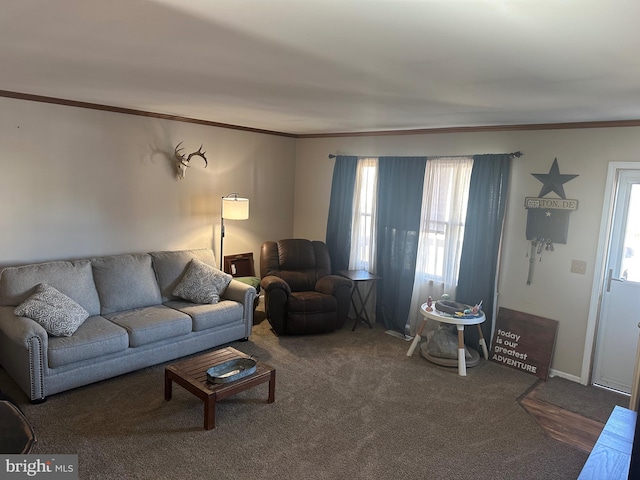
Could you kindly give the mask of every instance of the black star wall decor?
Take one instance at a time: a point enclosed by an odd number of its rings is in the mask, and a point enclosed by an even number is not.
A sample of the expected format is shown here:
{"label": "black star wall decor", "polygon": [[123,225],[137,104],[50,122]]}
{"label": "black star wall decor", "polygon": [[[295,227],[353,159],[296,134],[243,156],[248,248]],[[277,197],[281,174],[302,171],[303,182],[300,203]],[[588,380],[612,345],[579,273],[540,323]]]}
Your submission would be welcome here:
{"label": "black star wall decor", "polygon": [[[529,259],[529,272],[526,284],[531,284],[533,275],[533,267],[536,254],[540,256],[543,250],[553,252],[555,243],[567,244],[567,239],[570,213],[578,208],[578,200],[567,199],[562,185],[578,176],[577,174],[560,174],[557,158],[555,158],[548,174],[532,173],[534,177],[544,184],[537,197],[525,197],[525,207],[528,211],[527,216],[526,237],[531,243],[531,251],[526,255]],[[557,194],[561,198],[542,198],[550,192]]]}
{"label": "black star wall decor", "polygon": [[549,173],[545,174],[533,173],[533,176],[543,183],[543,187],[537,197],[542,197],[551,192],[555,192],[561,199],[567,199],[564,191],[563,184],[573,179],[579,175],[575,174],[560,174],[557,159],[556,157],[551,167]]}

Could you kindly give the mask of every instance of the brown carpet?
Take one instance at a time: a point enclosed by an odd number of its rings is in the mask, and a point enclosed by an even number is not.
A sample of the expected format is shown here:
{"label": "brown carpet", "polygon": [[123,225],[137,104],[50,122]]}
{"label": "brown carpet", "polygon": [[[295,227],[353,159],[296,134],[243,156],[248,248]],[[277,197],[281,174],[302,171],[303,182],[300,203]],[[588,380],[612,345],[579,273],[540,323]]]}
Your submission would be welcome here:
{"label": "brown carpet", "polygon": [[257,324],[249,341],[232,343],[237,348],[277,368],[276,401],[268,405],[266,383],[218,403],[215,430],[203,430],[203,403],[176,384],[171,402],[163,399],[163,366],[157,366],[50,397],[44,404],[30,405],[4,371],[0,370],[0,389],[17,398],[35,429],[38,441],[33,453],[78,454],[80,479],[326,479],[576,479],[588,454],[547,436],[517,401],[536,381],[535,377],[483,360],[463,378],[452,369],[435,366],[417,355],[407,357],[408,342],[384,334],[382,327],[345,329],[331,334],[299,337],[276,337],[265,322]]}
{"label": "brown carpet", "polygon": [[616,405],[629,408],[629,396],[609,390],[592,386],[585,386],[572,381],[557,377],[553,377],[540,384],[536,391],[536,398],[605,424]]}

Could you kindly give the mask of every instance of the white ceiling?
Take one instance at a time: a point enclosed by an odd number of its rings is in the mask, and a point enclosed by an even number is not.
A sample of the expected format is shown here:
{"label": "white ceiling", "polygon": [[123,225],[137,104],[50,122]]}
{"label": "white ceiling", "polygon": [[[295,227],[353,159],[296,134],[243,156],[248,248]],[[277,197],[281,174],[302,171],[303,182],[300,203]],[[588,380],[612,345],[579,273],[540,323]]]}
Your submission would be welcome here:
{"label": "white ceiling", "polygon": [[103,0],[1,0],[0,5],[0,90],[123,107],[260,129],[299,134],[622,120],[640,120],[640,0]]}

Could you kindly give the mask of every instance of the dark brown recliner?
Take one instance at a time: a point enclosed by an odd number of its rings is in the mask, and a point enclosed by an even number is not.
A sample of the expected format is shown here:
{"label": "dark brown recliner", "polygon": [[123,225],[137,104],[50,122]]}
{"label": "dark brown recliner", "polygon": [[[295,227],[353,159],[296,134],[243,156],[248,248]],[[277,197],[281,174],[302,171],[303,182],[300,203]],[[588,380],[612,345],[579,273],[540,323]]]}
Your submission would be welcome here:
{"label": "dark brown recliner", "polygon": [[313,334],[333,331],[343,326],[347,318],[353,282],[346,278],[331,274],[331,262],[326,244],[320,241],[311,241],[304,239],[285,239],[277,242],[269,241],[262,244],[260,258],[261,286],[264,291],[265,298],[266,316],[276,334]]}

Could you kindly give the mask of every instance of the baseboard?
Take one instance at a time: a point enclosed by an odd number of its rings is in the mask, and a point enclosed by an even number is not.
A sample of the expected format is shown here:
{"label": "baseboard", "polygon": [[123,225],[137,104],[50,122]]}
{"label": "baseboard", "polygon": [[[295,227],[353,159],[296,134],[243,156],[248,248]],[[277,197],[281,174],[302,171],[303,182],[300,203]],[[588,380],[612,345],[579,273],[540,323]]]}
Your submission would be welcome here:
{"label": "baseboard", "polygon": [[581,377],[563,372],[558,370],[553,369],[549,369],[549,376],[552,377],[558,377],[566,379],[577,383],[581,383]]}
{"label": "baseboard", "polygon": [[392,330],[386,330],[385,333],[394,337],[405,340],[405,341],[409,341],[413,340],[414,337],[406,335],[404,335],[396,331]]}
{"label": "baseboard", "polygon": [[556,370],[550,369],[549,373],[549,377],[555,377],[555,376],[579,383],[583,385],[590,385],[616,393],[620,395],[625,395],[630,397],[630,394],[623,392],[619,390],[601,385],[581,383],[581,377],[580,377]]}

